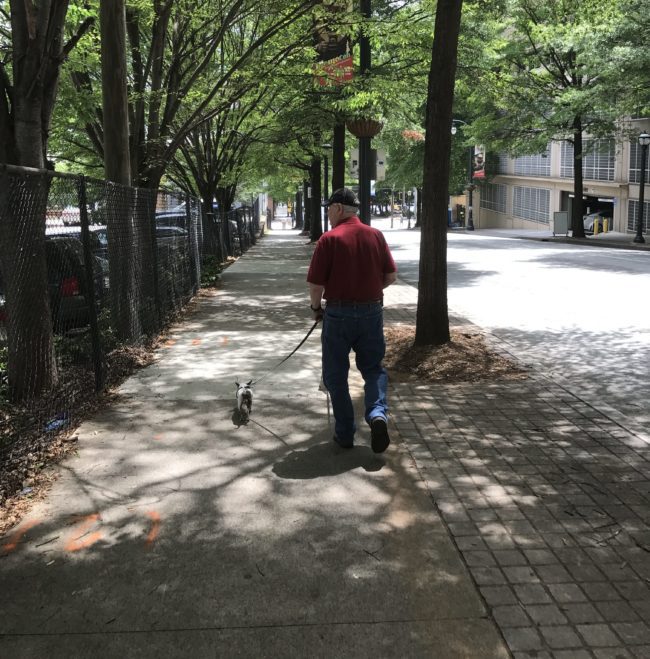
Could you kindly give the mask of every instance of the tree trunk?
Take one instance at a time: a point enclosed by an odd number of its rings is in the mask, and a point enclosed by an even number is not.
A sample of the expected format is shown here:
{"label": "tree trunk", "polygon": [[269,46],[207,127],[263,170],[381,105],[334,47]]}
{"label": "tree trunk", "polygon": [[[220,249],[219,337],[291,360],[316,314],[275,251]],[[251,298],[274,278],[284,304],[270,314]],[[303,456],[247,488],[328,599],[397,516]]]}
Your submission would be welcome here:
{"label": "tree trunk", "polygon": [[5,80],[4,76],[0,76],[0,162],[5,163],[17,163],[17,157],[14,135],[13,114],[11,108],[11,96],[12,92],[9,81]]}
{"label": "tree trunk", "polygon": [[216,188],[215,194],[220,212],[225,212],[230,211],[235,200],[236,188],[235,184],[228,186],[220,186]]}
{"label": "tree trunk", "polygon": [[418,302],[415,345],[439,345],[448,342],[450,337],[447,296],[447,214],[450,167],[452,111],[458,42],[462,7],[462,0],[439,0],[437,6],[431,64],[428,85],[425,149],[423,176],[423,204],[419,274]]}
{"label": "tree trunk", "polygon": [[100,0],[101,57],[103,116],[111,119],[104,122],[103,130],[104,142],[104,166],[106,179],[127,186],[131,185],[129,142],[129,127],[127,87],[126,36],[125,9],[123,0]]}
{"label": "tree trunk", "polygon": [[344,123],[335,125],[333,132],[333,144],[332,167],[332,192],[345,186],[345,144],[346,128]]}
{"label": "tree trunk", "polygon": [[305,180],[303,183],[303,193],[302,197],[303,201],[304,217],[304,224],[302,234],[305,235],[310,235],[311,222],[312,212],[311,200],[308,193],[309,181]]}
{"label": "tree trunk", "polygon": [[206,255],[216,256],[222,261],[226,258],[222,237],[219,230],[219,213],[213,208],[214,190],[211,186],[202,186],[198,189],[202,199],[201,205],[202,209],[203,250]]}
{"label": "tree trunk", "polygon": [[48,294],[44,221],[49,185],[45,175],[31,175],[18,178],[0,173],[0,272],[4,285],[7,334],[7,368],[10,397],[12,401],[17,402],[29,400],[54,387],[58,379],[54,353],[51,314]]}
{"label": "tree trunk", "polygon": [[299,189],[295,196],[295,205],[294,203],[295,211],[295,228],[301,230],[304,228],[303,211],[302,193]]}
{"label": "tree trunk", "polygon": [[[15,402],[24,401],[54,387],[57,381],[48,290],[45,244],[45,217],[50,180],[47,176],[29,174],[19,179],[4,175],[0,193],[0,269],[4,278],[6,310],[9,320],[7,328],[8,356],[7,366],[10,394]],[[45,156],[51,118],[63,55],[63,31],[68,5],[67,1],[55,2],[47,0],[37,3],[10,0],[10,12],[12,52],[12,90],[5,78],[0,85],[0,140],[0,154],[12,164],[41,169],[46,165]]]}
{"label": "tree trunk", "polygon": [[[107,213],[107,225],[112,324],[120,340],[129,341],[137,339],[142,331],[138,317],[139,297],[136,281],[140,279],[135,270],[146,265],[135,261],[133,252],[139,233],[133,219],[138,218],[141,223],[148,220],[134,215],[132,192],[129,188],[131,183],[127,89],[126,37],[125,9],[123,0],[100,0],[101,59],[103,116],[111,119],[104,122],[103,131],[104,170],[106,179],[120,185],[112,190],[116,207]],[[143,271],[152,271],[151,263]],[[141,235],[142,241],[147,240],[147,236]]]}
{"label": "tree trunk", "polygon": [[583,173],[583,149],[582,126],[581,117],[577,116],[574,121],[574,134],[573,138],[574,144],[574,154],[573,158],[574,166],[574,200],[572,206],[572,219],[571,224],[573,237],[578,238],[585,238],[584,225],[583,221],[584,207],[583,194],[584,190]]}
{"label": "tree trunk", "polygon": [[312,157],[310,172],[311,192],[311,214],[310,237],[310,242],[317,242],[323,232],[321,216],[321,159],[318,157]]}

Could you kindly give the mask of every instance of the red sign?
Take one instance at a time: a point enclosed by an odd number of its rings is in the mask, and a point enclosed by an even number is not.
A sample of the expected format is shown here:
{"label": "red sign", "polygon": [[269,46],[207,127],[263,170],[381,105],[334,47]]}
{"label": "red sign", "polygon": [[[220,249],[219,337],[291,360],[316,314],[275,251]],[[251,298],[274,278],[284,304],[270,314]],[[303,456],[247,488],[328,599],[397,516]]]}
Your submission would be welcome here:
{"label": "red sign", "polygon": [[485,164],[485,148],[482,146],[476,146],[474,150],[472,168],[473,169],[472,178],[475,179],[486,179]]}
{"label": "red sign", "polygon": [[349,55],[345,55],[334,59],[316,64],[316,80],[320,86],[332,86],[343,85],[353,79],[353,58]]}

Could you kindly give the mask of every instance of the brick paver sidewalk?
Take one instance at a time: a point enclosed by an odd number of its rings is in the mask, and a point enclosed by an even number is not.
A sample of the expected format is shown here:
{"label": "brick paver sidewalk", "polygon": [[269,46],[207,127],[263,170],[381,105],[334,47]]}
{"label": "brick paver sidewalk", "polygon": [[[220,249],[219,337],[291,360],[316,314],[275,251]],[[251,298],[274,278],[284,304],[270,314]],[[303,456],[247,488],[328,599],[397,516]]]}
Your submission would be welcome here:
{"label": "brick paver sidewalk", "polygon": [[[393,419],[403,446],[411,455],[458,548],[514,656],[561,659],[650,657],[650,445],[542,374],[533,372],[528,380],[456,385],[392,384]],[[386,322],[414,320],[415,289],[400,284],[388,291]]]}

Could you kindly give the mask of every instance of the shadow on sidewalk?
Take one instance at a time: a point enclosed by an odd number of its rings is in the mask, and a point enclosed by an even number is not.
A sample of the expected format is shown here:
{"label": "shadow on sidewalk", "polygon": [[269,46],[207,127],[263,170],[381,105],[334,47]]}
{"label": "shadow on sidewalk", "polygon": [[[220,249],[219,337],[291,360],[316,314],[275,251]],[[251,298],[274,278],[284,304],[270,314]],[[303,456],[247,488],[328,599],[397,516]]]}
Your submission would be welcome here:
{"label": "shadow on sidewalk", "polygon": [[292,479],[311,479],[323,477],[334,476],[357,469],[362,468],[367,472],[376,472],[381,470],[386,464],[384,459],[377,456],[367,446],[356,446],[352,449],[344,449],[337,447],[332,440],[309,447],[305,450],[293,451],[273,465],[272,471],[281,478]]}

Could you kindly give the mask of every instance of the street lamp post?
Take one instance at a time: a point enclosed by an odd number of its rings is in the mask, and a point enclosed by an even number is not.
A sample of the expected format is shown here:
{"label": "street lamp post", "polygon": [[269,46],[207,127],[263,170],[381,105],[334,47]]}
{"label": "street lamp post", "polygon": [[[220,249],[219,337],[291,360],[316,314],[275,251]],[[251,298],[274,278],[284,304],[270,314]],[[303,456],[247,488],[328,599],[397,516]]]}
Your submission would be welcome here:
{"label": "street lamp post", "polygon": [[641,148],[641,163],[639,187],[639,209],[636,235],[633,242],[636,243],[646,243],[643,236],[644,204],[645,180],[647,159],[648,147],[650,144],[650,135],[644,131],[638,138],[638,142]]}
{"label": "street lamp post", "polygon": [[[360,203],[359,214],[363,223],[370,225],[371,221],[370,201],[371,153],[371,137],[362,135],[359,139],[359,199]],[[359,39],[359,67],[362,76],[366,77],[370,75],[371,67],[371,48],[369,36],[364,29]],[[360,10],[363,17],[367,20],[371,18],[372,14],[371,0],[360,0]]]}
{"label": "street lamp post", "polygon": [[[323,200],[326,201],[329,197],[328,190],[329,180],[328,182],[329,168],[329,163],[328,159],[327,150],[331,148],[331,144],[321,144],[322,148],[325,149],[323,157],[324,164],[323,179],[323,193],[322,191]],[[325,211],[323,221],[323,232],[326,232],[328,229],[328,217],[326,209]]]}
{"label": "street lamp post", "polygon": [[[468,180],[467,187],[467,203],[466,216],[467,220],[466,227],[466,231],[474,231],[475,229],[473,221],[473,188],[474,190],[473,180],[474,146],[468,146],[468,169],[467,176]],[[457,124],[468,125],[464,120],[454,119],[453,118],[451,131],[452,135],[455,135],[457,131]]]}
{"label": "street lamp post", "polygon": [[474,231],[475,229],[473,221],[473,191],[475,187],[473,183],[473,175],[474,153],[474,147],[473,145],[469,147],[468,162],[468,198],[467,221],[466,231]]}
{"label": "street lamp post", "polygon": [[329,181],[329,171],[328,150],[332,148],[332,145],[328,143],[320,145],[325,151],[323,156],[324,164],[323,192],[323,197],[326,201],[329,197],[328,191]]}

